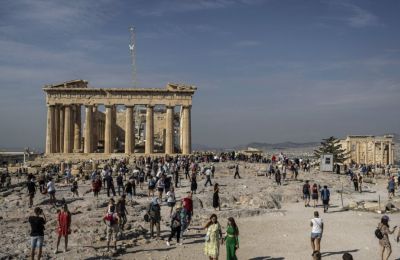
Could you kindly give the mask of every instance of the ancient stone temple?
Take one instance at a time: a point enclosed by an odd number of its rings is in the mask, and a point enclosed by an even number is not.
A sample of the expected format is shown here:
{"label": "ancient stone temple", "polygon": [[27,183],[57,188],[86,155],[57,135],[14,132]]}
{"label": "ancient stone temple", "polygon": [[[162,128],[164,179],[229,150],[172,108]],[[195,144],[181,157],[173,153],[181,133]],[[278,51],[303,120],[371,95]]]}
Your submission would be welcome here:
{"label": "ancient stone temple", "polygon": [[349,158],[346,163],[356,162],[354,163],[361,164],[376,165],[378,164],[383,165],[394,164],[394,160],[395,156],[394,151],[394,136],[392,135],[377,136],[369,135],[350,135],[345,139],[340,142],[342,148],[349,152]]}
{"label": "ancient stone temple", "polygon": [[[75,80],[59,84],[47,85],[42,89],[46,92],[47,115],[46,155],[53,154],[88,154],[101,153],[105,154],[124,153],[128,155],[138,153],[152,154],[157,153],[173,154],[177,153],[188,154],[192,153],[191,144],[191,113],[192,99],[197,87],[178,84],[167,84],[166,89],[156,88],[94,88],[88,87],[88,81]],[[162,140],[158,146],[158,151],[155,151],[155,125],[157,130],[156,137],[162,136]],[[142,143],[144,151],[139,151]],[[164,151],[159,151],[161,146]],[[175,112],[179,107],[179,113]],[[100,107],[104,108],[102,113]],[[122,105],[123,109],[118,110]]]}

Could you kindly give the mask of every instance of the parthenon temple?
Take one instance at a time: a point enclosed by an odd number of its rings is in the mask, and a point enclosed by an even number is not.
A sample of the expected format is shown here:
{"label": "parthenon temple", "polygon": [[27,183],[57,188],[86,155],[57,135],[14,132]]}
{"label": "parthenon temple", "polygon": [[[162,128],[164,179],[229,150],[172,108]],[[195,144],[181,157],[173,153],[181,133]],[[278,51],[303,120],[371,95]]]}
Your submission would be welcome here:
{"label": "parthenon temple", "polygon": [[[124,153],[128,155],[137,153],[152,154],[157,153],[174,154],[178,153],[191,154],[191,114],[192,98],[197,88],[192,86],[168,83],[165,89],[157,88],[94,88],[88,87],[88,82],[83,80],[76,80],[52,85],[45,85],[43,89],[46,94],[47,116],[46,154],[91,154],[98,153],[107,154]],[[99,108],[103,108],[104,112]]]}
{"label": "parthenon temple", "polygon": [[394,151],[394,136],[392,135],[377,136],[369,135],[350,135],[345,139],[340,142],[342,148],[349,152],[349,157],[345,163],[349,163],[353,162],[359,164],[376,165],[378,164],[383,165],[394,164],[394,160],[395,156]]}

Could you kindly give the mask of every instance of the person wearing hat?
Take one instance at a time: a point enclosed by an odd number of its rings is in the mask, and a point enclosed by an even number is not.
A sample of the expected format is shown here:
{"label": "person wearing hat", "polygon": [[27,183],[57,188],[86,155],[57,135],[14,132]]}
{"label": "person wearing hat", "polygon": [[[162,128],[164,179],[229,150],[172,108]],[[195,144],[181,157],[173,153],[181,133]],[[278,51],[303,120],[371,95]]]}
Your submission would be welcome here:
{"label": "person wearing hat", "polygon": [[170,247],[170,242],[175,235],[176,233],[177,243],[181,245],[180,241],[181,225],[181,215],[182,205],[180,202],[176,204],[175,210],[171,215],[171,225],[170,223],[171,229],[171,233],[166,243],[168,247],[169,245]]}
{"label": "person wearing hat", "polygon": [[[390,231],[388,221],[389,223],[389,218],[386,214],[381,218],[381,222],[378,224],[378,228],[381,232],[383,236],[382,239],[379,239],[379,244],[381,248],[381,259],[384,260],[388,260],[392,252],[391,245],[389,238],[389,234],[393,234],[396,230],[397,226],[394,227],[392,231]],[[386,253],[386,258],[385,255],[385,251]]]}
{"label": "person wearing hat", "polygon": [[161,209],[157,197],[152,198],[152,202],[150,204],[147,212],[150,218],[150,233],[151,237],[153,237],[154,231],[154,226],[156,226],[157,230],[157,239],[161,238],[160,237],[160,229],[161,213]]}

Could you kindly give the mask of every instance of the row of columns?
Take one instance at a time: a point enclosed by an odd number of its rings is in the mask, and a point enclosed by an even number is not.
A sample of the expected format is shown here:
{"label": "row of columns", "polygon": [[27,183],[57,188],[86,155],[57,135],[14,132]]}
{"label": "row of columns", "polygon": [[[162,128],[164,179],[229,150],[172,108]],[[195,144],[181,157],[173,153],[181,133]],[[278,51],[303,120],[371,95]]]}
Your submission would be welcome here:
{"label": "row of columns", "polygon": [[[394,164],[394,150],[392,146],[392,142],[390,141],[371,141],[372,143],[372,164],[376,165],[378,161],[377,159],[377,155],[376,151],[377,147],[377,143],[379,145],[380,143],[380,152],[381,152],[380,156],[381,160],[380,163],[384,164],[388,163],[389,164]],[[368,156],[369,151],[368,146],[369,142],[362,142],[356,141],[355,144],[355,160],[357,164],[363,163],[368,164],[370,164],[369,159],[368,161],[369,155]],[[364,155],[363,161],[361,158],[361,143],[365,143],[364,150],[365,148]],[[351,143],[352,142],[348,141],[347,148],[348,151],[351,151]],[[385,155],[385,151],[387,151],[387,156]],[[387,145],[387,150],[386,148]]]}
{"label": "row of columns", "polygon": [[[81,132],[81,105],[48,105],[47,118],[46,154],[57,153],[78,153],[82,152],[81,141],[82,137]],[[92,105],[85,105],[85,126],[83,152],[88,154],[96,151],[98,140],[97,121],[96,117],[97,113],[97,107]],[[110,154],[114,152],[116,136],[116,106],[105,106],[104,147],[104,154]],[[182,140],[182,154],[191,154],[191,106],[182,106],[181,126]],[[130,154],[134,153],[135,142],[134,125],[134,106],[126,106],[125,153]],[[165,154],[174,154],[174,106],[166,106],[166,127]],[[146,113],[146,132],[145,153],[150,154],[154,153],[154,106],[147,104]]]}

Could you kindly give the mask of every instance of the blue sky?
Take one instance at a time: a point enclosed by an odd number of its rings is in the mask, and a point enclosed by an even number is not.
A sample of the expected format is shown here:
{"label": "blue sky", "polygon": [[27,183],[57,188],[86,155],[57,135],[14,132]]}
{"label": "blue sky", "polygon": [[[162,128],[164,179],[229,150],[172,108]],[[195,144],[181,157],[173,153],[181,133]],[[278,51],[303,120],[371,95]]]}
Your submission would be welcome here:
{"label": "blue sky", "polygon": [[44,146],[46,109],[42,85],[74,79],[86,79],[92,87],[129,87],[131,83],[128,27],[134,24],[136,29],[138,87],[164,87],[167,82],[187,83],[199,87],[194,99],[192,114],[193,143],[215,146],[232,146],[250,142],[315,141],[331,135],[400,133],[400,14],[400,0],[382,1],[217,0],[112,1],[108,0],[78,1],[2,0],[0,7],[0,147],[20,147],[27,146],[40,148]]}

